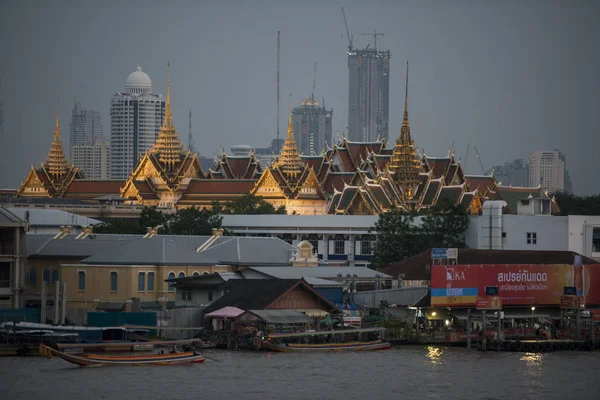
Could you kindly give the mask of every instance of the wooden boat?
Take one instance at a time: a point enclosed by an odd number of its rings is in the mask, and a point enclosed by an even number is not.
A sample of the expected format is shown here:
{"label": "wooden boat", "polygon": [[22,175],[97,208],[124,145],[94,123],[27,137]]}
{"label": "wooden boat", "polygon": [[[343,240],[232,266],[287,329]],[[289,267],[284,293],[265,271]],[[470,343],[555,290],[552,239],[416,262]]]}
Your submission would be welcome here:
{"label": "wooden boat", "polygon": [[[313,331],[282,333],[274,333],[267,336],[254,339],[256,349],[263,348],[274,351],[283,352],[348,351],[360,351],[389,349],[391,344],[380,339],[381,333],[386,329],[382,328],[365,328],[361,329],[356,329],[325,331]],[[363,335],[367,335],[369,340],[361,340]]]}
{"label": "wooden boat", "polygon": [[338,351],[356,351],[379,350],[389,349],[392,345],[388,342],[377,341],[367,342],[330,343],[326,344],[286,344],[284,343],[276,344],[263,340],[261,344],[264,348],[272,351],[283,352],[316,352],[331,351],[329,352]]}
{"label": "wooden boat", "polygon": [[168,365],[179,364],[202,363],[205,361],[205,356],[192,352],[185,352],[161,354],[139,355],[132,356],[87,354],[74,355],[65,353],[45,345],[41,344],[39,349],[40,355],[50,358],[54,356],[58,357],[68,362],[81,366],[104,366],[127,365]]}

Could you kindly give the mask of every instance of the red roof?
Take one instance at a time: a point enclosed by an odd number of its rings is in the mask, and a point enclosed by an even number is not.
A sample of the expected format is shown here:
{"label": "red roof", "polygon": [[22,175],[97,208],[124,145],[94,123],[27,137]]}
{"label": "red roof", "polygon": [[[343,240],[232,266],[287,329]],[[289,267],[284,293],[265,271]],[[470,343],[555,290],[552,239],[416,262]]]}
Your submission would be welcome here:
{"label": "red roof", "polygon": [[249,193],[254,187],[256,180],[228,179],[215,179],[217,180],[208,179],[198,180],[200,179],[195,179],[190,182],[184,195],[221,194],[239,194],[241,195]]}

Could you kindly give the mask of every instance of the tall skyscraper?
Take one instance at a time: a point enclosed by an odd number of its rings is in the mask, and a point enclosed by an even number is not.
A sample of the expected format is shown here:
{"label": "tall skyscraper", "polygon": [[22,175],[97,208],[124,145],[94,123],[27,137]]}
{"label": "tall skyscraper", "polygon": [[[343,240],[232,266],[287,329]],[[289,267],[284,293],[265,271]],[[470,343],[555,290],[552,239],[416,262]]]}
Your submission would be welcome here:
{"label": "tall skyscraper", "polygon": [[546,190],[551,193],[565,190],[565,157],[557,150],[551,151],[541,150],[537,150],[532,152],[530,156],[529,175],[529,185],[533,187],[540,185],[542,189]]}
{"label": "tall skyscraper", "polygon": [[73,146],[82,145],[92,145],[96,143],[96,141],[104,141],[103,132],[103,124],[102,126],[100,111],[92,109],[88,109],[82,108],[80,102],[75,102],[71,117],[69,143],[69,147],[71,158],[73,153]]}
{"label": "tall skyscraper", "polygon": [[110,143],[107,141],[102,141],[98,140],[92,145],[76,145],[71,148],[71,159],[73,164],[80,169],[85,179],[101,180],[105,179],[109,179],[110,175],[109,170],[110,166],[109,162],[110,156]]}
{"label": "tall skyscraper", "polygon": [[301,106],[294,108],[292,112],[293,130],[297,144],[299,153],[306,155],[318,155],[327,145],[332,146],[332,118],[333,110],[328,110],[313,98],[302,101]]}
{"label": "tall skyscraper", "polygon": [[162,95],[152,93],[152,83],[150,77],[142,71],[142,67],[137,67],[136,71],[132,72],[126,80],[126,91],[117,93],[112,97],[110,111],[111,123],[110,158],[110,176],[115,179],[126,179],[137,164],[139,158],[152,148],[157,138],[165,113],[165,101]]}
{"label": "tall skyscraper", "polygon": [[352,141],[375,141],[379,139],[388,140],[389,126],[389,75],[391,54],[389,50],[380,50],[368,47],[362,50],[350,49],[348,53],[349,83],[348,138]]}
{"label": "tall skyscraper", "polygon": [[[493,171],[496,181],[500,182],[504,186],[525,187],[529,187],[529,165],[521,159],[517,159],[511,162],[506,162],[502,165],[494,166]],[[489,170],[488,174],[492,172]]]}

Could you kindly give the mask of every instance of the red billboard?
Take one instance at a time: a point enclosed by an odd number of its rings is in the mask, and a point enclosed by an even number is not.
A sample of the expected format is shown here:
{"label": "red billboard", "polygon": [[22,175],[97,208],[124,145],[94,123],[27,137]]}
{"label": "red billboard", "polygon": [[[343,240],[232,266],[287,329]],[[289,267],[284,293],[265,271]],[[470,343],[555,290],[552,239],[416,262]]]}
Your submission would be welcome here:
{"label": "red billboard", "polygon": [[502,305],[560,305],[565,286],[576,286],[579,296],[585,296],[587,304],[600,304],[600,264],[577,266],[561,264],[552,265],[511,264],[507,265],[490,264],[492,265],[432,265],[431,290],[431,306],[476,306],[478,297],[486,296],[486,286],[493,286],[498,288],[498,295],[501,299]]}
{"label": "red billboard", "polygon": [[476,299],[476,309],[481,310],[498,310],[502,309],[502,304],[501,297],[497,296],[478,296]]}

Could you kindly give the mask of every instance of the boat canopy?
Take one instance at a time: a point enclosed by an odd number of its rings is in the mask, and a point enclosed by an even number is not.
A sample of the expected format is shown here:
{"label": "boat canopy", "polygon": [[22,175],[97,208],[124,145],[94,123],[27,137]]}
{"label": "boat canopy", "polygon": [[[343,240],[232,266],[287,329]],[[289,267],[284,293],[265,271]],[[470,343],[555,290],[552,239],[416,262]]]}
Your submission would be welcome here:
{"label": "boat canopy", "polygon": [[313,321],[312,318],[296,310],[287,309],[285,310],[250,310],[246,312],[253,314],[257,316],[265,322],[272,324],[297,324],[310,323]]}
{"label": "boat canopy", "polygon": [[205,315],[205,318],[235,318],[240,315],[244,313],[244,310],[240,309],[236,307],[227,306],[212,312]]}

